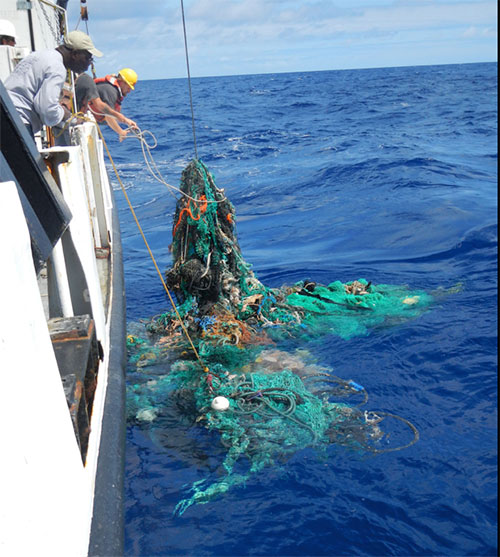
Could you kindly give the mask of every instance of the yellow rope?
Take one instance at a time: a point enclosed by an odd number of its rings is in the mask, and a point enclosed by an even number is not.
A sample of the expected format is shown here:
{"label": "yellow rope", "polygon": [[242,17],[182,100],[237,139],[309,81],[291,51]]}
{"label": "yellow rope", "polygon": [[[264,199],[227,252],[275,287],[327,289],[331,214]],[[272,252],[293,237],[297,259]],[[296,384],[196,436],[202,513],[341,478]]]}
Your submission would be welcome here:
{"label": "yellow rope", "polygon": [[126,200],[141,235],[163,286],[178,318],[183,331],[186,336],[195,355],[203,369],[204,372],[208,373],[209,369],[202,360],[194,345],[192,340],[185,326],[163,277],[148,243],[138,219],[120,177],[99,125],[91,120],[84,117],[84,119],[95,124],[107,153],[109,159]]}

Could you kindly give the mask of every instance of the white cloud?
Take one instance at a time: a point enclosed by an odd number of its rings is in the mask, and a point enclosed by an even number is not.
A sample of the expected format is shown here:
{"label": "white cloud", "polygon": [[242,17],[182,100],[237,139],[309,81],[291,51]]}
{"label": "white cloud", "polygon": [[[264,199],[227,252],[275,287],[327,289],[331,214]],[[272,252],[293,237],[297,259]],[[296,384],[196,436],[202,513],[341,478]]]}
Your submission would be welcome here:
{"label": "white cloud", "polygon": [[478,28],[474,26],[470,26],[472,27],[468,27],[463,33],[462,36],[467,38],[474,37],[478,36],[479,32]]}
{"label": "white cloud", "polygon": [[272,12],[272,4],[263,0],[254,0],[250,2],[241,0],[196,0],[190,4],[188,13],[190,20],[200,20],[209,21],[217,25],[236,24],[244,25],[248,23],[260,22],[271,16]]}
{"label": "white cloud", "polygon": [[[262,0],[251,2],[236,2],[229,0],[196,0],[188,20],[190,34],[195,40],[218,41],[234,41],[237,36],[241,39],[250,38],[267,40],[271,37],[296,35],[296,37],[313,39],[341,34],[377,33],[446,27],[461,25],[489,25],[496,20],[496,3],[491,1],[442,3],[438,2],[394,2],[389,5],[377,5],[376,1],[367,7],[350,8],[343,10],[323,10],[323,3],[311,3],[306,7],[300,2],[294,2],[297,7],[294,11],[288,9],[289,2],[268,3],[264,7]],[[244,19],[239,16],[250,7],[255,8],[251,10],[251,17]],[[286,4],[287,10],[281,9]]]}
{"label": "white cloud", "polygon": [[[473,54],[472,46],[481,42],[482,51],[478,50],[477,59],[496,59],[496,31],[497,3],[492,0],[205,0],[184,0],[188,41],[193,75],[216,75],[220,73],[252,73],[272,70],[272,63],[276,64],[276,71],[295,71],[315,69],[328,52],[328,62],[333,59],[338,67],[349,67],[349,51],[344,46],[350,43],[363,53],[358,60],[350,63],[368,66],[390,65],[395,49],[411,43],[416,49],[408,60],[413,63],[419,41],[423,52],[428,44],[443,44],[443,52],[455,51],[458,63],[462,52],[459,40],[467,37],[467,62]],[[99,66],[107,71],[118,64],[134,67],[147,78],[184,76],[184,45],[180,0],[145,0],[139,3],[135,0],[89,0],[89,29],[97,46],[106,54]],[[74,27],[79,14],[70,1],[70,26]],[[404,52],[397,55],[399,61]]]}

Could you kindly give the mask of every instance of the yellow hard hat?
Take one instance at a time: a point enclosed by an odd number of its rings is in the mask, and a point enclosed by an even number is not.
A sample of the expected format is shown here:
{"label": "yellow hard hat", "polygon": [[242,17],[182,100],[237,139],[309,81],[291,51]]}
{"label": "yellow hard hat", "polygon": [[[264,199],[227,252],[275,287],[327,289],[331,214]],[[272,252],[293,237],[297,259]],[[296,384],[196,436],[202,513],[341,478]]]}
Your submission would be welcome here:
{"label": "yellow hard hat", "polygon": [[135,87],[134,87],[137,82],[138,78],[137,73],[133,70],[129,68],[125,68],[120,70],[118,76],[126,82],[133,91]]}

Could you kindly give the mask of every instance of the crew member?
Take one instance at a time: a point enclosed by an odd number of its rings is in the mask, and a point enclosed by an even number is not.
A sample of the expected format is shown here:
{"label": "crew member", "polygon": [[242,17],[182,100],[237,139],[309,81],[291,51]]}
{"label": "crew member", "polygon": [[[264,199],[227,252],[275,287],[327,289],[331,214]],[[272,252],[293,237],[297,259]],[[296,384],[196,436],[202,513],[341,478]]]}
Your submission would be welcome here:
{"label": "crew member", "polygon": [[14,25],[8,20],[0,19],[0,46],[4,45],[9,46],[15,46],[17,37]]}
{"label": "crew member", "polygon": [[63,44],[52,50],[35,51],[22,60],[6,80],[5,86],[23,122],[32,134],[37,133],[43,125],[54,126],[65,120],[71,118],[71,112],[60,103],[60,95],[69,69],[76,73],[86,72],[94,56],[102,56],[101,52],[96,49],[90,37],[81,31],[71,31],[67,36]]}
{"label": "crew member", "polygon": [[[78,111],[85,113],[88,111],[90,103],[96,114],[96,118],[100,115],[108,115],[131,128],[137,128],[137,124],[104,102],[100,97],[97,89],[97,85],[92,77],[86,73],[82,73],[78,77],[75,83],[75,91]],[[125,134],[127,133],[118,126],[120,133]]]}
{"label": "crew member", "polygon": [[[125,68],[119,71],[117,75],[108,75],[103,78],[98,78],[95,80],[100,98],[110,107],[119,112],[121,111],[121,105],[124,98],[130,91],[134,90],[138,77],[136,72],[129,68]],[[115,118],[104,114],[95,106],[92,101],[89,105],[96,118],[97,121],[105,121],[112,129],[118,133],[120,141],[124,139],[130,130],[125,130],[121,128]]]}

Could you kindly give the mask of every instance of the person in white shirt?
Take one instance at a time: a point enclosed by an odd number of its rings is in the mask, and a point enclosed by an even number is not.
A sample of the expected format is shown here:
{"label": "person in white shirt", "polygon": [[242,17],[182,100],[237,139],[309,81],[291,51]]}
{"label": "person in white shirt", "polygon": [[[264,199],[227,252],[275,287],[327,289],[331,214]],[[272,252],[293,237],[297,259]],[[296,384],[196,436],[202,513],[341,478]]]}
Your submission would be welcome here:
{"label": "person in white shirt", "polygon": [[32,134],[37,133],[43,125],[54,126],[71,117],[71,113],[67,108],[60,104],[61,91],[66,80],[68,69],[76,73],[80,73],[87,70],[94,56],[101,57],[102,53],[96,49],[90,37],[81,31],[71,31],[67,36],[63,44],[52,50],[37,51],[33,52],[20,62],[6,80],[4,84],[23,122]]}

